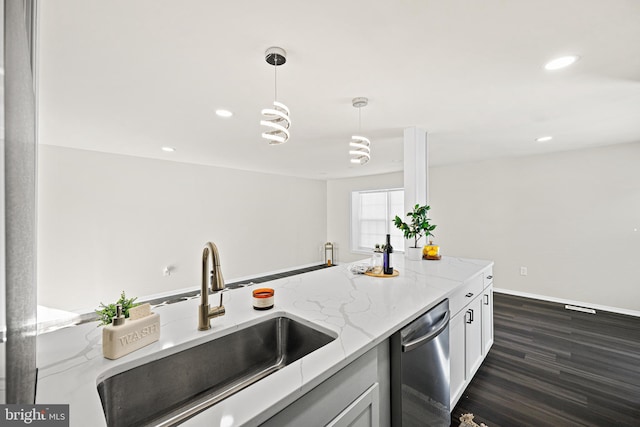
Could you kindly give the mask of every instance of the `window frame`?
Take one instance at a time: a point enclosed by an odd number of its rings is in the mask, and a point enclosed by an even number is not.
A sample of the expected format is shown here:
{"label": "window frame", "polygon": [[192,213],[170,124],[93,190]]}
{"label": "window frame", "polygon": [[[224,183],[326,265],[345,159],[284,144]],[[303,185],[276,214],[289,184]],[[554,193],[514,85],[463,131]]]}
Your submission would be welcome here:
{"label": "window frame", "polygon": [[[360,247],[358,244],[361,231],[358,226],[361,220],[360,212],[354,212],[356,206],[354,197],[358,197],[358,203],[359,201],[359,195],[369,193],[386,193],[386,212],[388,220],[386,223],[389,228],[387,232],[391,233],[393,227],[392,222],[395,214],[391,212],[391,204],[389,201],[389,193],[395,191],[402,191],[404,199],[404,187],[395,187],[393,188],[362,190],[355,190],[351,191],[350,208],[350,250],[352,253],[365,254],[371,254],[373,248]],[[394,245],[394,252],[404,253],[404,243],[397,248]],[[384,244],[384,241],[379,242]],[[398,215],[402,216],[399,212]],[[402,209],[404,210],[404,205]]]}

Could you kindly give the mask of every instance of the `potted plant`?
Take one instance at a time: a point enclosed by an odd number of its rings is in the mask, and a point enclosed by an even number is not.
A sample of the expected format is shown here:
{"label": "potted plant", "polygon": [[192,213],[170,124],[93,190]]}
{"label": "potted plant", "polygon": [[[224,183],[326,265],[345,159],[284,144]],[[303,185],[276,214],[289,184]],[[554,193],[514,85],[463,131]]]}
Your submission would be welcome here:
{"label": "potted plant", "polygon": [[431,219],[426,216],[431,207],[427,205],[422,206],[417,203],[412,212],[408,212],[406,216],[410,219],[409,223],[404,222],[398,215],[394,219],[395,226],[403,232],[405,239],[414,239],[414,245],[409,247],[406,255],[408,259],[415,260],[420,260],[422,257],[422,247],[418,247],[418,242],[424,235],[429,236],[433,236],[432,232],[437,226],[430,224]]}
{"label": "potted plant", "polygon": [[138,297],[130,298],[126,298],[124,290],[121,292],[120,299],[116,303],[112,303],[107,305],[100,303],[100,309],[95,312],[99,316],[97,320],[100,322],[99,326],[104,325],[108,325],[112,323],[112,319],[116,316],[116,305],[119,304],[122,306],[122,312],[126,319],[129,317],[129,309],[139,305],[140,304],[134,302]]}

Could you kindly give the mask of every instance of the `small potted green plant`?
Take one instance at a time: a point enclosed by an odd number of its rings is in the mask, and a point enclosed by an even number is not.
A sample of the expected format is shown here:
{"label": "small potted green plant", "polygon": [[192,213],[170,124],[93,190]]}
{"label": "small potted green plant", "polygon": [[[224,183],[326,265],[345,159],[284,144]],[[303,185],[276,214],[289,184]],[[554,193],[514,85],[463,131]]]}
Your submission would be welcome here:
{"label": "small potted green plant", "polygon": [[432,232],[437,226],[430,224],[431,219],[427,216],[430,206],[416,204],[412,212],[408,212],[406,216],[410,219],[409,223],[405,222],[397,215],[394,219],[395,226],[403,232],[405,239],[414,239],[414,245],[409,247],[406,255],[409,260],[420,260],[422,257],[422,247],[418,247],[418,241],[424,236],[433,236]]}
{"label": "small potted green plant", "polygon": [[103,325],[107,325],[111,324],[112,320],[116,315],[116,307],[119,303],[122,307],[122,312],[127,319],[129,316],[129,309],[140,304],[134,302],[138,297],[130,298],[126,298],[124,290],[122,292],[119,300],[114,303],[106,305],[100,302],[100,309],[95,312],[99,316],[98,321],[100,322],[99,326]]}

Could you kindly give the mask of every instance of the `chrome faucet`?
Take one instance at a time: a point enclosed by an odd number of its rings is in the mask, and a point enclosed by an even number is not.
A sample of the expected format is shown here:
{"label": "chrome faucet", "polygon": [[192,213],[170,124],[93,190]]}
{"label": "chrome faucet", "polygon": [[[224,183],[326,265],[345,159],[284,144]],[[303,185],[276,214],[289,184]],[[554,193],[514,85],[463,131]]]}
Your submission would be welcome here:
{"label": "chrome faucet", "polygon": [[[199,309],[198,330],[207,330],[211,328],[209,319],[221,316],[225,314],[225,308],[222,302],[223,293],[220,293],[220,306],[211,308],[208,301],[208,295],[209,289],[207,283],[207,277],[211,276],[211,290],[214,292],[224,290],[225,286],[223,277],[221,271],[218,251],[216,245],[208,241],[203,249],[202,260],[201,302]],[[212,269],[209,271],[209,257],[212,261]]]}

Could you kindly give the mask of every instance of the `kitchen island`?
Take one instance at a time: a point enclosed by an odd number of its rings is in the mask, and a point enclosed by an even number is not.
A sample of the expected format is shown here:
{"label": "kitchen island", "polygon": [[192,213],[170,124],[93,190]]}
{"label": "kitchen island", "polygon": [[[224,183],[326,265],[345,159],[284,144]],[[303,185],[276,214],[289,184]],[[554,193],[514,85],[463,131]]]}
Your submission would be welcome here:
{"label": "kitchen island", "polygon": [[[183,425],[240,426],[259,425],[285,413],[299,401],[296,417],[300,417],[300,407],[305,408],[303,397],[359,363],[375,365],[380,379],[380,391],[374,390],[384,411],[380,424],[384,426],[388,410],[388,380],[379,360],[370,360],[368,355],[376,359],[376,351],[384,357],[385,344],[391,335],[444,299],[456,294],[491,271],[492,261],[444,257],[439,261],[410,261],[395,255],[394,266],[401,274],[393,278],[377,278],[351,273],[346,264],[263,283],[275,290],[275,306],[271,310],[257,311],[252,308],[252,286],[225,291],[226,315],[211,320],[212,329],[205,331],[197,331],[198,298],[154,308],[160,314],[161,328],[159,341],[114,361],[102,358],[101,330],[94,322],[39,335],[37,365],[39,369],[36,404],[70,404],[71,426],[100,426],[106,423],[96,385],[104,379],[137,366],[203,343],[275,316],[287,316],[313,325],[335,336],[335,340],[191,418]],[[145,394],[144,389],[131,389],[128,394]]]}

